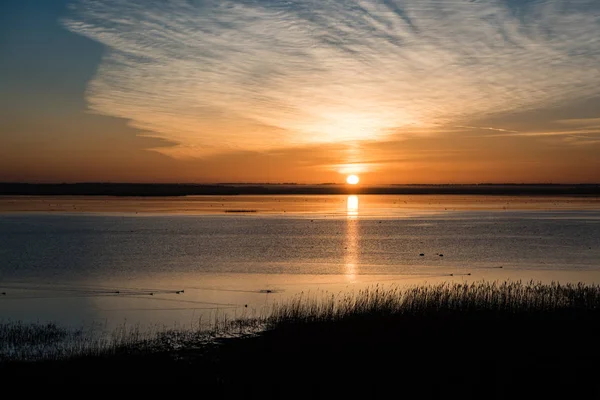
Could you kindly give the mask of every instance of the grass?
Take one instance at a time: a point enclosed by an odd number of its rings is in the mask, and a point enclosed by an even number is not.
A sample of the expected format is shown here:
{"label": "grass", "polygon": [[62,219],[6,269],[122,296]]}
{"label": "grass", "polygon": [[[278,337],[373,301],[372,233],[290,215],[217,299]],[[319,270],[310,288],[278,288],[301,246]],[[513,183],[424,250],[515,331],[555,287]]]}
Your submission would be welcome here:
{"label": "grass", "polygon": [[562,285],[558,283],[544,284],[532,282],[524,284],[520,282],[490,282],[441,284],[432,286],[422,286],[406,289],[394,288],[385,290],[379,286],[363,290],[357,293],[342,293],[319,298],[300,296],[290,302],[276,306],[269,320],[270,326],[275,327],[285,324],[333,322],[356,318],[419,316],[432,316],[451,313],[458,313],[463,317],[483,314],[490,316],[497,314],[524,315],[564,312],[595,312],[600,310],[600,285],[572,284]]}
{"label": "grass", "polygon": [[[599,389],[596,377],[599,371],[600,347],[598,343],[600,308],[600,285],[570,285],[511,282],[501,283],[480,282],[471,284],[446,284],[405,289],[376,287],[354,293],[303,295],[275,306],[269,315],[243,320],[220,320],[209,329],[175,329],[158,331],[143,337],[122,333],[107,347],[91,347],[82,352],[35,362],[8,360],[0,364],[0,376],[59,383],[66,375],[82,383],[133,383],[137,382],[190,384],[225,395],[260,393],[262,397],[295,395],[356,394],[356,390],[369,390],[369,398],[390,393],[398,395],[416,392],[421,397],[444,397],[513,398],[518,394],[537,398],[562,392],[573,398]],[[78,340],[84,333],[73,336],[54,326],[20,327],[0,327],[0,340],[24,347],[63,339]]]}
{"label": "grass", "polygon": [[184,348],[208,345],[217,338],[240,337],[258,332],[264,328],[264,318],[243,318],[231,320],[225,315],[215,314],[213,320],[208,324],[203,325],[201,321],[189,327],[167,327],[158,325],[142,328],[138,325],[129,326],[124,324],[113,330],[107,331],[98,326],[91,326],[86,329],[81,328],[77,329],[60,327],[53,323],[42,324],[38,323],[28,324],[20,322],[10,322],[0,323],[0,363],[23,362],[57,361],[85,357],[102,357],[132,354],[145,354],[174,351]]}

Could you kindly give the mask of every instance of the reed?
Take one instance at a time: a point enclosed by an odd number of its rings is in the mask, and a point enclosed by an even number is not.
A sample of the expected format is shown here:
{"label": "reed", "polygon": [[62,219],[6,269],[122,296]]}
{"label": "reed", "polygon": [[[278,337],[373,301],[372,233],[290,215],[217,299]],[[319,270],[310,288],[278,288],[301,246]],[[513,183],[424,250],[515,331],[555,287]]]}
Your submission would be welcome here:
{"label": "reed", "polygon": [[321,322],[333,322],[360,317],[419,316],[431,316],[453,314],[459,314],[464,317],[471,315],[483,315],[510,314],[523,316],[534,314],[550,314],[560,312],[591,312],[600,310],[600,285],[576,284],[562,284],[555,282],[544,284],[532,281],[525,283],[520,281],[494,282],[483,282],[469,283],[444,283],[436,285],[405,288],[393,287],[386,289],[379,285],[356,292],[341,292],[337,294],[307,295],[303,293],[290,301],[275,305],[268,319],[268,325],[272,328],[286,324]]}
{"label": "reed", "polygon": [[[166,327],[157,325],[150,328],[124,324],[111,331],[104,331],[95,327],[84,329],[61,328],[54,324],[26,324],[19,322],[0,322],[0,361],[26,361],[57,360],[88,356],[106,356],[136,354],[164,353],[211,345],[224,338],[239,338],[293,330],[296,339],[312,327],[326,325],[333,327],[332,332],[341,330],[350,335],[384,323],[387,329],[397,329],[410,320],[418,319],[443,326],[466,320],[476,323],[500,319],[517,318],[521,320],[556,321],[560,320],[597,321],[600,308],[600,285],[570,284],[510,281],[506,282],[445,283],[437,285],[411,287],[407,288],[375,286],[355,292],[302,294],[290,300],[275,304],[267,314],[232,318],[225,314],[214,314],[210,321],[199,321],[187,326]],[[557,324],[559,330],[563,325]]]}
{"label": "reed", "polygon": [[109,331],[94,325],[85,328],[72,328],[60,327],[53,323],[42,324],[38,323],[8,322],[0,323],[0,363],[14,361],[37,361],[60,360],[81,357],[92,357],[121,356],[131,354],[146,354],[181,350],[187,347],[195,347],[209,344],[220,338],[240,337],[254,334],[264,329],[265,319],[256,317],[231,319],[225,314],[214,313],[210,321],[204,323],[201,319],[187,326],[172,326],[156,325],[143,327],[138,324],[133,325],[123,324]]}

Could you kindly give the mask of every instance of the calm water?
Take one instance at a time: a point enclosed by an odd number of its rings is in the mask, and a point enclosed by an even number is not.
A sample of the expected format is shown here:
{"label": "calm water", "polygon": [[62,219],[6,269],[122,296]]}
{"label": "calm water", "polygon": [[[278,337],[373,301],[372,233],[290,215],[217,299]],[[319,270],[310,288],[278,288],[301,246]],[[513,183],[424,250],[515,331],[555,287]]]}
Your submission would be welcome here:
{"label": "calm water", "polygon": [[264,312],[272,303],[303,292],[317,293],[359,289],[372,284],[397,285],[451,281],[509,279],[600,283],[600,203],[597,199],[413,196],[283,196],[279,197],[248,196],[233,198],[138,199],[54,198],[2,199],[0,208],[0,293],[0,320],[51,321],[77,326],[95,321],[111,326],[126,323],[190,324],[200,317],[224,311],[235,315]]}

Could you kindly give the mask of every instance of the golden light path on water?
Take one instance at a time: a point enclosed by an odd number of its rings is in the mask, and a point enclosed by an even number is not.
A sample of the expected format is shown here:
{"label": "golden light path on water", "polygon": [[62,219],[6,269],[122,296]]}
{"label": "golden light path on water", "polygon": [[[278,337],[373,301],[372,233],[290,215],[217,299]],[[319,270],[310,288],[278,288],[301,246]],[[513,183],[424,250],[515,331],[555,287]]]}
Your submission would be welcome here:
{"label": "golden light path on water", "polygon": [[357,195],[349,195],[347,199],[347,210],[346,233],[344,258],[346,274],[347,279],[352,282],[356,279],[359,248],[358,216],[359,199]]}

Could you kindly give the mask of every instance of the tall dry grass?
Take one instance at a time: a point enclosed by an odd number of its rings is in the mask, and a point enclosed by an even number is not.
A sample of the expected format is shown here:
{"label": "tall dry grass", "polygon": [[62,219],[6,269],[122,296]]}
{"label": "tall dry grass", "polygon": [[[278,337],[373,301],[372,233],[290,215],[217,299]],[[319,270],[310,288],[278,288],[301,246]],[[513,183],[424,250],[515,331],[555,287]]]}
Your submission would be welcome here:
{"label": "tall dry grass", "polygon": [[523,282],[508,282],[445,283],[437,285],[407,288],[375,286],[356,292],[342,292],[335,294],[302,294],[290,300],[274,305],[268,315],[255,315],[232,319],[224,315],[215,315],[212,320],[204,324],[200,321],[187,327],[167,327],[156,326],[150,329],[124,325],[110,332],[100,332],[96,329],[68,329],[59,327],[54,324],[25,324],[17,322],[0,323],[0,361],[15,360],[36,360],[59,359],[84,356],[108,356],[116,354],[183,350],[213,343],[215,339],[234,336],[253,335],[265,330],[273,330],[292,325],[308,325],[312,323],[332,323],[353,320],[362,325],[362,319],[367,318],[371,321],[388,317],[425,316],[435,319],[439,316],[446,318],[454,316],[478,318],[487,318],[502,314],[526,317],[537,315],[582,315],[600,310],[600,285]]}
{"label": "tall dry grass", "polygon": [[302,294],[290,301],[276,305],[268,319],[269,325],[273,327],[287,323],[331,322],[361,316],[435,315],[440,313],[483,314],[481,313],[530,314],[551,313],[561,311],[591,311],[600,309],[600,285],[576,284],[563,284],[557,283],[545,284],[534,282],[509,281],[505,282],[445,283],[429,286],[420,286],[402,289],[397,287],[386,289],[379,285],[356,292],[351,292],[314,296]]}

